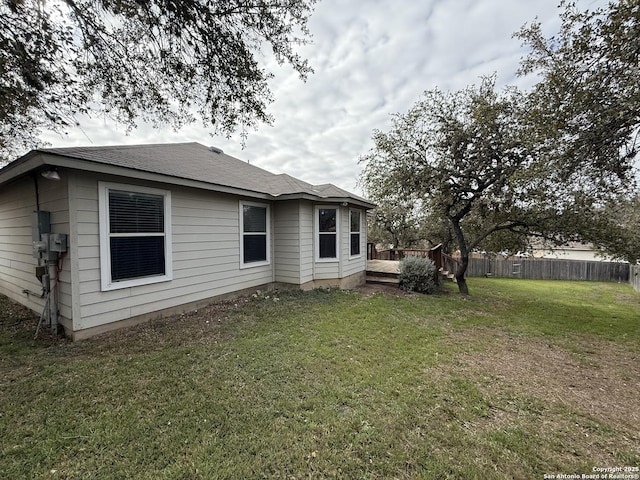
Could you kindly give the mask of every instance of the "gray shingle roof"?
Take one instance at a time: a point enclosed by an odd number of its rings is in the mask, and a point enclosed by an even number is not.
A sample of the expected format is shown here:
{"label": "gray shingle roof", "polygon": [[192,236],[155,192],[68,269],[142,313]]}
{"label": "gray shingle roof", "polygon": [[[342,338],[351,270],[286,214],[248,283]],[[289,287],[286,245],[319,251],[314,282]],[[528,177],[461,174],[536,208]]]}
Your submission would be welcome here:
{"label": "gray shingle roof", "polygon": [[91,147],[49,148],[37,150],[40,152],[114,166],[190,180],[266,194],[276,197],[284,195],[305,194],[320,198],[345,198],[370,203],[366,200],[336,186],[329,184],[315,186],[286,174],[277,175],[221,152],[197,143],[167,144]]}

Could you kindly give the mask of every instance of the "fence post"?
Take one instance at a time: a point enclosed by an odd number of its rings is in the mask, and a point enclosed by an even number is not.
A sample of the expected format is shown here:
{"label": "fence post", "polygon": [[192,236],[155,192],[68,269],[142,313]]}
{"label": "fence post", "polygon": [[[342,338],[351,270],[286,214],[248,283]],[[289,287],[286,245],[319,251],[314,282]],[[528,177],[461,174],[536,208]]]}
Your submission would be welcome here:
{"label": "fence post", "polygon": [[640,266],[638,265],[632,265],[630,266],[629,275],[629,281],[630,283],[636,291],[640,292]]}
{"label": "fence post", "polygon": [[442,244],[439,244],[431,249],[428,253],[428,257],[433,261],[437,272],[443,267],[442,250]]}

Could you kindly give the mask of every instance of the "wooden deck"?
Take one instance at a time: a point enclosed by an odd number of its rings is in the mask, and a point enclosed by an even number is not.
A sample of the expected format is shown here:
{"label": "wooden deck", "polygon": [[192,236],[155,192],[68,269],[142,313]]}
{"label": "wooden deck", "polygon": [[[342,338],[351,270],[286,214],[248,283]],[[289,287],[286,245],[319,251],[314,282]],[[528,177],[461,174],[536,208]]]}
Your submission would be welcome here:
{"label": "wooden deck", "polygon": [[387,260],[367,260],[367,272],[378,273],[399,274],[399,261]]}
{"label": "wooden deck", "polygon": [[[389,260],[367,260],[366,274],[368,283],[399,283],[399,261]],[[440,274],[440,279],[443,281],[455,282],[455,278],[453,274],[442,269],[439,270]]]}
{"label": "wooden deck", "polygon": [[390,284],[395,285],[399,285],[399,261],[385,260],[368,260],[367,262],[366,275],[367,283]]}

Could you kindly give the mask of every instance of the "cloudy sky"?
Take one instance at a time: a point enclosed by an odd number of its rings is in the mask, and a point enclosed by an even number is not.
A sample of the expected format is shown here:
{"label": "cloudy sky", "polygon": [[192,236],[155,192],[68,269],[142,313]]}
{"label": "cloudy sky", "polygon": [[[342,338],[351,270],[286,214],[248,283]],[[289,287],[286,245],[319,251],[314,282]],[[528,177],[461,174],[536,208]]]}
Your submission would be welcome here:
{"label": "cloudy sky", "polygon": [[[272,126],[260,125],[256,131],[250,130],[245,149],[241,148],[239,135],[230,139],[210,136],[207,130],[195,124],[178,132],[143,125],[127,135],[124,127],[102,119],[81,119],[83,130],[75,130],[65,137],[45,133],[42,138],[53,146],[133,144],[194,141],[222,148],[225,152],[275,173],[287,173],[313,184],[333,183],[352,192],[362,193],[356,182],[361,169],[357,159],[372,147],[371,136],[374,129],[388,130],[392,113],[405,112],[427,90],[437,87],[443,90],[456,90],[478,82],[480,76],[498,73],[498,86],[513,85],[528,88],[534,80],[515,77],[519,61],[526,52],[512,35],[524,24],[539,18],[547,35],[555,34],[560,25],[556,0],[320,0],[309,22],[313,43],[300,49],[316,72],[304,83],[289,67],[274,66],[275,78],[270,82],[275,99],[268,109],[275,119]],[[599,0],[578,0],[580,8],[593,8],[604,2]]]}

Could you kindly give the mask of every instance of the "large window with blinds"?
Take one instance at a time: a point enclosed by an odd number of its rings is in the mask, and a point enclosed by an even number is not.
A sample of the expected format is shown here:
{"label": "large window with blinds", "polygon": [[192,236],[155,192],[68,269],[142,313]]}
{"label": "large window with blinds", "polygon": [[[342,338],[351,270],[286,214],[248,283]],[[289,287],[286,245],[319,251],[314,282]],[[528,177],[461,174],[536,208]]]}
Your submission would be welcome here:
{"label": "large window with blinds", "polygon": [[268,205],[246,202],[240,202],[240,231],[241,235],[240,256],[240,266],[244,268],[265,265],[269,264],[270,254],[270,244],[269,240],[270,234],[270,226],[269,209]]}
{"label": "large window with blinds", "polygon": [[120,184],[100,183],[99,188],[101,269],[102,290],[109,290],[170,280],[171,276],[170,210],[171,197],[169,191]]}

